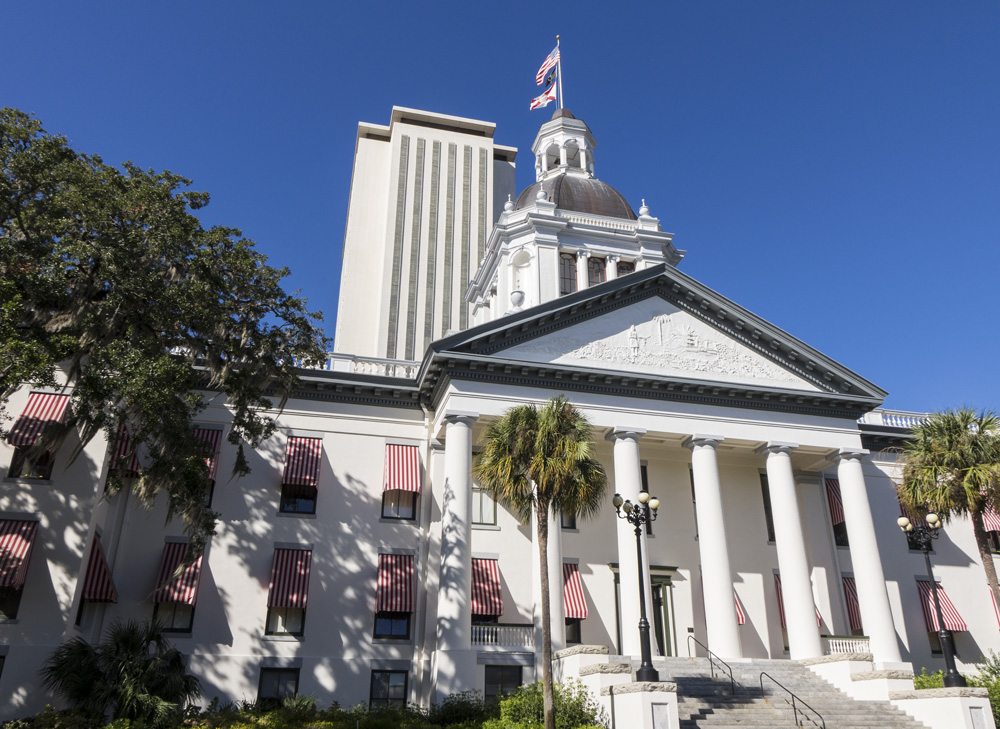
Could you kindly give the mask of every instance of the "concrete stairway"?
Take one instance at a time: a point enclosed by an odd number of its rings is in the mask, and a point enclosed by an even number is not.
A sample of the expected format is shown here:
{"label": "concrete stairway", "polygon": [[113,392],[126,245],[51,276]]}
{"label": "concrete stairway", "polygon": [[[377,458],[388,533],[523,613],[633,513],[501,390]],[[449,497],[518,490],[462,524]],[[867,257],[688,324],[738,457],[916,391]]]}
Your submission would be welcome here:
{"label": "concrete stairway", "polygon": [[[800,664],[787,660],[758,660],[731,664],[737,685],[734,695],[730,693],[729,679],[718,672],[713,680],[708,662],[705,658],[668,658],[654,660],[654,665],[660,673],[661,680],[677,683],[678,709],[681,729],[765,729],[789,727],[823,727],[821,720],[808,710],[800,711],[797,724],[789,695],[765,677],[763,697],[760,688],[760,673],[765,671],[794,693],[821,715],[827,729],[925,729],[925,726],[887,702],[854,700]],[[633,668],[638,668],[638,662],[633,660]]]}

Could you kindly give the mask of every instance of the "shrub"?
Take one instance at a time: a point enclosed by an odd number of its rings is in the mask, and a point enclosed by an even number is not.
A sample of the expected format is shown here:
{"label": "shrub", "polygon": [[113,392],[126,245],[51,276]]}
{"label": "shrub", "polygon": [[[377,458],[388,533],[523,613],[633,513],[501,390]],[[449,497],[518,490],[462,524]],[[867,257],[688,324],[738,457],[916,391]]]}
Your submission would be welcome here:
{"label": "shrub", "polygon": [[[554,698],[557,729],[575,729],[579,727],[595,725],[607,726],[607,718],[603,709],[578,681],[554,685]],[[541,683],[535,683],[521,687],[512,694],[500,699],[500,719],[483,723],[483,729],[533,729],[543,725],[543,696]]]}
{"label": "shrub", "polygon": [[444,727],[452,727],[456,729],[478,729],[484,721],[497,715],[498,711],[496,704],[485,704],[481,695],[475,691],[469,691],[450,695],[440,704],[432,706],[427,717],[428,721],[432,724]]}
{"label": "shrub", "polygon": [[933,673],[928,673],[927,668],[922,666],[920,673],[914,676],[914,687],[917,689],[924,689],[939,688],[943,687],[943,671],[939,670]]}

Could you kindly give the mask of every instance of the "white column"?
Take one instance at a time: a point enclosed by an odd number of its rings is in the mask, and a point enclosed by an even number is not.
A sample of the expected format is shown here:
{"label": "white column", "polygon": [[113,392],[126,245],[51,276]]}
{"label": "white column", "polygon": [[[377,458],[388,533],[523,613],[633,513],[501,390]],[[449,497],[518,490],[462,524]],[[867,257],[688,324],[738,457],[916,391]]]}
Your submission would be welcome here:
{"label": "white column", "polygon": [[817,622],[808,561],[790,453],[797,445],[784,443],[769,443],[763,448],[767,453],[766,467],[785,614],[791,659],[796,660],[822,656],[822,649]]}
{"label": "white column", "polygon": [[585,171],[588,171],[588,166],[587,157],[588,151],[585,147],[581,146],[579,150],[581,168]]}
{"label": "white column", "polygon": [[716,450],[722,437],[694,435],[685,444],[692,450],[692,466],[699,535],[698,540],[706,615],[707,643],[710,649],[724,659],[740,659],[742,653],[736,616],[732,574],[727,542],[722,493]]}
{"label": "white column", "polygon": [[606,260],[606,280],[611,280],[617,278],[617,264],[620,257],[609,255]]}
{"label": "white column", "polygon": [[567,156],[567,150],[565,146],[560,146],[560,165],[565,167],[568,163]]}
{"label": "white column", "polygon": [[[444,479],[441,510],[441,552],[440,577],[437,598],[437,640],[434,675],[436,696],[440,698],[454,692],[476,688],[474,677],[466,675],[474,664],[471,648],[471,544],[470,540],[471,504],[472,430],[476,416],[471,414],[450,414],[445,417],[445,452]],[[471,660],[472,666],[465,665]]]}
{"label": "white column", "polygon": [[[562,585],[562,563],[561,518],[550,509],[548,521],[548,538],[547,551],[548,577],[550,593],[550,628],[553,652],[565,648],[565,622]],[[536,657],[541,661],[542,651],[541,636],[542,614],[540,567],[537,539],[536,515],[533,510],[531,522],[532,549],[533,611],[536,641]]]}
{"label": "white column", "polygon": [[578,251],[577,268],[577,290],[579,291],[587,288],[589,284],[588,267],[589,253],[586,251]]}
{"label": "white column", "polygon": [[861,459],[869,451],[841,449],[839,455],[838,476],[854,575],[863,627],[869,638],[874,660],[879,663],[900,662],[901,658],[890,606],[863,470]]}
{"label": "white column", "polygon": [[[636,540],[634,527],[623,519],[618,519],[617,535],[620,591],[620,612],[622,641],[621,650],[623,655],[640,655],[640,646],[638,627],[640,616]],[[620,495],[636,504],[641,490],[641,467],[639,453],[639,441],[645,430],[630,428],[616,428],[610,436],[613,441],[615,488]],[[644,560],[644,577],[647,601],[647,617],[652,627],[653,623],[652,615],[649,611],[650,597],[650,583],[648,577],[648,561]],[[645,553],[645,535],[643,531],[642,538]]]}

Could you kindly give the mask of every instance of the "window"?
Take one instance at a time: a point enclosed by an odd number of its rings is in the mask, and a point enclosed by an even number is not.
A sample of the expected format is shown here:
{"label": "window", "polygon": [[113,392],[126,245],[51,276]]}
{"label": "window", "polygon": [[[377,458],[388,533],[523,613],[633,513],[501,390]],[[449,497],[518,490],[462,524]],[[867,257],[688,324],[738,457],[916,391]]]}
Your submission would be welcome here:
{"label": "window", "polygon": [[16,447],[12,458],[8,476],[14,478],[48,480],[51,475],[54,460],[52,452],[46,451],[34,457],[28,456],[29,447]]}
{"label": "window", "polygon": [[488,703],[493,703],[503,696],[513,692],[522,685],[522,666],[486,665],[485,670],[484,700]]}
{"label": "window", "polygon": [[561,529],[569,529],[573,530],[577,529],[577,517],[575,513],[560,512]]}
{"label": "window", "polygon": [[472,520],[473,524],[491,525],[496,525],[497,521],[497,513],[496,504],[489,492],[478,488],[472,488]]}
{"label": "window", "polygon": [[594,257],[588,258],[588,284],[591,286],[606,282],[606,259]]}
{"label": "window", "polygon": [[283,484],[282,488],[279,511],[283,513],[291,513],[314,514],[316,510],[317,490],[316,486]]}
{"label": "window", "polygon": [[281,635],[302,636],[304,632],[304,625],[305,609],[285,607],[281,608],[275,607],[268,609],[266,621],[265,635]]}
{"label": "window", "polygon": [[261,668],[258,695],[258,705],[265,707],[272,707],[280,704],[283,699],[295,697],[298,691],[299,675],[299,668]]}
{"label": "window", "polygon": [[477,625],[499,625],[499,615],[472,614],[472,624]]}
{"label": "window", "polygon": [[994,531],[985,532],[990,551],[994,553],[1000,553],[1000,532]]}
{"label": "window", "polygon": [[[646,464],[641,464],[640,466],[641,488],[642,492],[649,493],[648,480],[648,470]],[[647,519],[645,526],[646,535],[652,535],[653,531],[652,525],[652,521],[650,518],[650,510],[647,504],[645,508]]]}
{"label": "window", "polygon": [[397,708],[405,708],[407,693],[407,673],[403,671],[374,670],[371,674],[371,682],[369,708],[374,709]]}
{"label": "window", "polygon": [[417,495],[415,492],[398,490],[383,491],[382,508],[382,518],[388,519],[413,520],[415,516],[416,499]]}
{"label": "window", "polygon": [[764,508],[766,529],[768,542],[772,543],[775,542],[775,536],[772,511],[769,493],[769,487],[766,474],[761,474],[760,478],[763,504]]}
{"label": "window", "polygon": [[582,643],[581,636],[582,621],[578,618],[565,618],[565,635],[567,644],[578,644]]}
{"label": "window", "polygon": [[396,639],[405,640],[410,638],[410,624],[411,614],[407,612],[377,612],[375,618],[374,638],[381,639]]}
{"label": "window", "polygon": [[617,276],[620,277],[635,272],[636,264],[632,261],[619,261],[617,264]]}
{"label": "window", "polygon": [[0,620],[13,620],[17,618],[22,593],[22,589],[6,588],[0,588]]}
{"label": "window", "polygon": [[837,547],[849,547],[848,536],[847,537],[846,522],[842,522],[832,525],[835,543]]}
{"label": "window", "polygon": [[[935,631],[928,631],[927,633],[932,655],[939,655],[943,654],[939,633]],[[954,650],[955,657],[960,659],[959,651],[957,643],[954,639],[954,631],[952,643]]]}
{"label": "window", "polygon": [[577,291],[577,256],[572,253],[561,253],[559,262],[560,280],[560,294],[563,295],[573,293]]}
{"label": "window", "polygon": [[187,633],[192,631],[194,607],[185,603],[176,602],[155,603],[153,615],[153,620],[160,623],[164,632],[180,632]]}

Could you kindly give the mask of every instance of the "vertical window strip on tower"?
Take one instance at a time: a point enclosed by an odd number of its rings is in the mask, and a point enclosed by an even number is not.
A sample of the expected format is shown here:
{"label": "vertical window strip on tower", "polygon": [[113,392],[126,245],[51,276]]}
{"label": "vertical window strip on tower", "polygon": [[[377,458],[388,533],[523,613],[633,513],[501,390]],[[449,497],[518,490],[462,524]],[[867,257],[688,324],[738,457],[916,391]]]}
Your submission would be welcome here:
{"label": "vertical window strip on tower", "polygon": [[487,170],[487,150],[484,148],[479,148],[478,200],[478,234],[477,257],[477,266],[481,263],[484,257],[487,231],[487,189],[488,185]]}
{"label": "vertical window strip on tower", "polygon": [[457,145],[449,142],[448,149],[448,172],[446,196],[445,229],[444,278],[442,289],[443,296],[441,336],[451,330],[452,322],[452,297],[454,285],[453,278],[454,274],[455,240],[454,235],[455,219],[457,156]]}
{"label": "vertical window strip on tower", "polygon": [[84,584],[82,599],[91,602],[103,602],[116,603],[118,599],[118,594],[112,578],[111,571],[104,553],[100,537],[95,534],[92,542]]}
{"label": "vertical window strip on tower", "polygon": [[194,606],[196,602],[203,556],[199,554],[195,559],[180,570],[191,546],[186,542],[169,542],[165,544],[157,580],[157,587],[152,598],[155,603],[178,603]]}
{"label": "vertical window strip on tower", "polygon": [[390,296],[386,353],[386,358],[395,359],[397,352],[399,293],[402,271],[402,255],[405,220],[405,207],[409,145],[410,138],[404,134],[401,138],[397,187],[396,213],[395,220]]}
{"label": "vertical window strip on tower", "polygon": [[437,292],[436,287],[439,210],[441,142],[433,141],[432,148],[429,233],[428,238],[428,258],[425,291],[424,326],[423,344],[421,350],[423,351],[434,338],[434,331],[433,327]]}
{"label": "vertical window strip on tower", "polygon": [[478,616],[488,616],[493,617],[500,616],[503,612],[503,602],[498,560],[494,559],[482,559],[472,558],[472,577],[471,614]]}
{"label": "vertical window strip on tower", "polygon": [[0,521],[0,588],[18,590],[23,588],[26,578],[30,556],[37,528],[38,522],[30,520],[16,519],[5,519]]}
{"label": "vertical window strip on tower", "polygon": [[416,342],[417,293],[422,244],[421,234],[424,176],[425,147],[426,143],[424,139],[418,139],[417,142],[411,229],[408,279],[409,281],[407,314],[405,338],[405,359],[413,361]]}
{"label": "vertical window strip on tower", "polygon": [[462,234],[462,255],[459,290],[458,294],[460,303],[460,329],[465,330],[468,325],[468,306],[464,299],[465,293],[468,287],[472,263],[471,256],[472,163],[472,149],[471,145],[464,145],[463,169]]}
{"label": "vertical window strip on tower", "polygon": [[405,613],[413,613],[414,606],[415,559],[413,555],[397,554],[379,554],[377,582],[376,612]]}
{"label": "vertical window strip on tower", "polygon": [[311,563],[311,550],[304,548],[276,548],[274,553],[268,599],[268,608],[283,608],[306,609]]}

